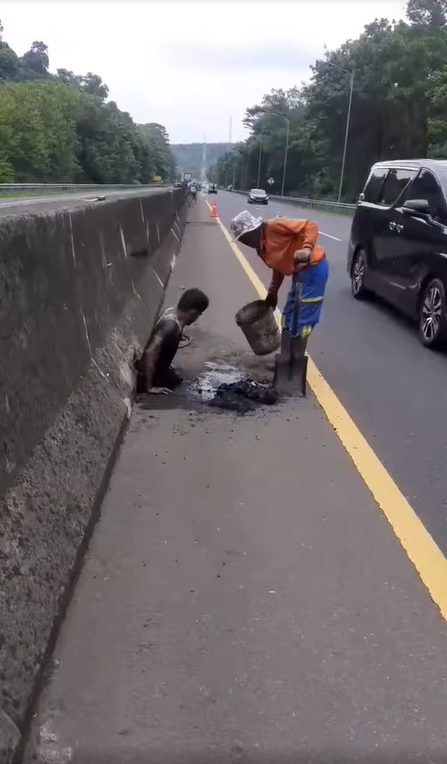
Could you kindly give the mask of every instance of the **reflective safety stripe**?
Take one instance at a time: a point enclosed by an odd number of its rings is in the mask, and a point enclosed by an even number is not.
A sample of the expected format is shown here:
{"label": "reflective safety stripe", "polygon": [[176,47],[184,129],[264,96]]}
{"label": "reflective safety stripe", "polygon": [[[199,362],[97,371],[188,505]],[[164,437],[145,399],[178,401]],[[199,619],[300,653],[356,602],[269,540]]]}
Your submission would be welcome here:
{"label": "reflective safety stripe", "polygon": [[300,334],[303,339],[308,337],[312,331],[313,327],[308,325],[309,326],[303,326],[301,329],[301,330]]}
{"label": "reflective safety stripe", "polygon": [[324,298],[324,296],[319,296],[321,297],[307,298],[302,298],[300,299],[300,303],[315,303],[322,302]]}

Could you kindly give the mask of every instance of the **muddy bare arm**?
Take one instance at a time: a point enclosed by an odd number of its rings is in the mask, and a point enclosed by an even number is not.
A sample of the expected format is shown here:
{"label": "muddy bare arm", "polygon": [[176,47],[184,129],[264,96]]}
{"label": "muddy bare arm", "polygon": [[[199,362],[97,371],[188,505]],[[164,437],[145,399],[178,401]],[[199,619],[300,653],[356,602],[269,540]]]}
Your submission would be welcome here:
{"label": "muddy bare arm", "polygon": [[284,274],[274,269],[271,282],[267,293],[266,302],[269,307],[276,308],[278,300],[278,293],[284,279]]}
{"label": "muddy bare arm", "polygon": [[155,371],[159,358],[162,341],[162,337],[156,333],[144,351],[143,366],[145,376],[146,390],[149,393],[154,393],[167,394],[171,391],[165,388],[157,388],[153,387],[153,379]]}

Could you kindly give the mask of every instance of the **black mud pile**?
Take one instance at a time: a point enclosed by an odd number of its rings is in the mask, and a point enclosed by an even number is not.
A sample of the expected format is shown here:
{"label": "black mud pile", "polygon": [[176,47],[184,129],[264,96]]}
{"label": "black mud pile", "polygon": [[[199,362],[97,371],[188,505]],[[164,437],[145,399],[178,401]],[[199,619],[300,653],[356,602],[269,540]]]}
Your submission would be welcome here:
{"label": "black mud pile", "polygon": [[215,397],[208,403],[212,407],[235,412],[240,414],[244,414],[257,410],[260,406],[276,404],[278,397],[277,393],[267,384],[259,383],[249,379],[245,379],[231,383],[222,383],[216,390]]}

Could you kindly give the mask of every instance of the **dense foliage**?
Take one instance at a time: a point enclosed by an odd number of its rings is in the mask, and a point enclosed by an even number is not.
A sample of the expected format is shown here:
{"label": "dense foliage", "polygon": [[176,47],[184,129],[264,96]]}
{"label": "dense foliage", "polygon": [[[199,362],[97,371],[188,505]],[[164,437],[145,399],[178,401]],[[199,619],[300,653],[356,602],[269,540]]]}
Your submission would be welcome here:
{"label": "dense foliage", "polygon": [[[171,146],[176,162],[179,176],[185,172],[191,173],[192,177],[201,178],[203,150],[203,143],[192,143],[188,144],[172,144]],[[206,156],[205,171],[229,150],[232,144],[228,143],[206,143]]]}
{"label": "dense foliage", "polygon": [[175,165],[165,127],[156,123],[138,125],[112,101],[107,101],[109,90],[101,77],[89,72],[84,77],[62,68],[54,75],[49,72],[49,59],[47,45],[38,41],[20,58],[3,39],[3,29],[0,22],[0,182],[41,182],[148,183],[157,174],[167,181],[174,176]]}
{"label": "dense foliage", "polygon": [[210,174],[212,180],[245,189],[258,185],[259,150],[261,149],[260,184],[264,188],[269,177],[274,179],[274,191],[281,192],[287,120],[291,120],[285,192],[315,198],[337,198],[339,186],[349,98],[351,73],[354,77],[352,109],[342,196],[346,200],[355,200],[363,184],[370,165],[380,159],[427,157],[447,158],[447,0],[410,0],[407,4],[407,23],[377,19],[366,27],[358,39],[348,41],[335,51],[327,51],[323,60],[318,60],[312,68],[313,73],[309,84],[288,91],[274,90],[263,98],[261,104],[247,109],[244,122],[250,131],[249,137],[218,161]]}

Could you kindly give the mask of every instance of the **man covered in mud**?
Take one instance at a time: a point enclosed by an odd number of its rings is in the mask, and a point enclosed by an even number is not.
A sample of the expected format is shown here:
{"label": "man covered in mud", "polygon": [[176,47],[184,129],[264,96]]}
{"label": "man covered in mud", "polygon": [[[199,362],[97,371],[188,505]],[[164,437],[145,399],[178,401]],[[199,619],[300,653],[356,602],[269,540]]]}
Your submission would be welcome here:
{"label": "man covered in mud", "polygon": [[[293,338],[301,337],[305,341],[319,321],[329,272],[328,264],[324,250],[318,246],[318,225],[313,221],[278,217],[264,222],[261,217],[255,218],[249,211],[243,211],[233,218],[230,227],[234,239],[256,250],[258,255],[273,272],[266,298],[267,305],[273,309],[277,308],[279,290],[286,276],[293,276],[282,318],[282,329],[288,331]],[[300,307],[297,318],[294,309],[297,279],[301,282]]]}
{"label": "man covered in mud", "polygon": [[167,395],[183,381],[182,377],[171,365],[179,347],[184,327],[193,324],[209,306],[209,299],[202,291],[196,288],[192,288],[185,291],[180,298],[176,308],[169,308],[162,313],[156,324],[152,335],[143,352],[141,359],[134,359],[134,366],[137,372],[137,392],[143,393]]}

